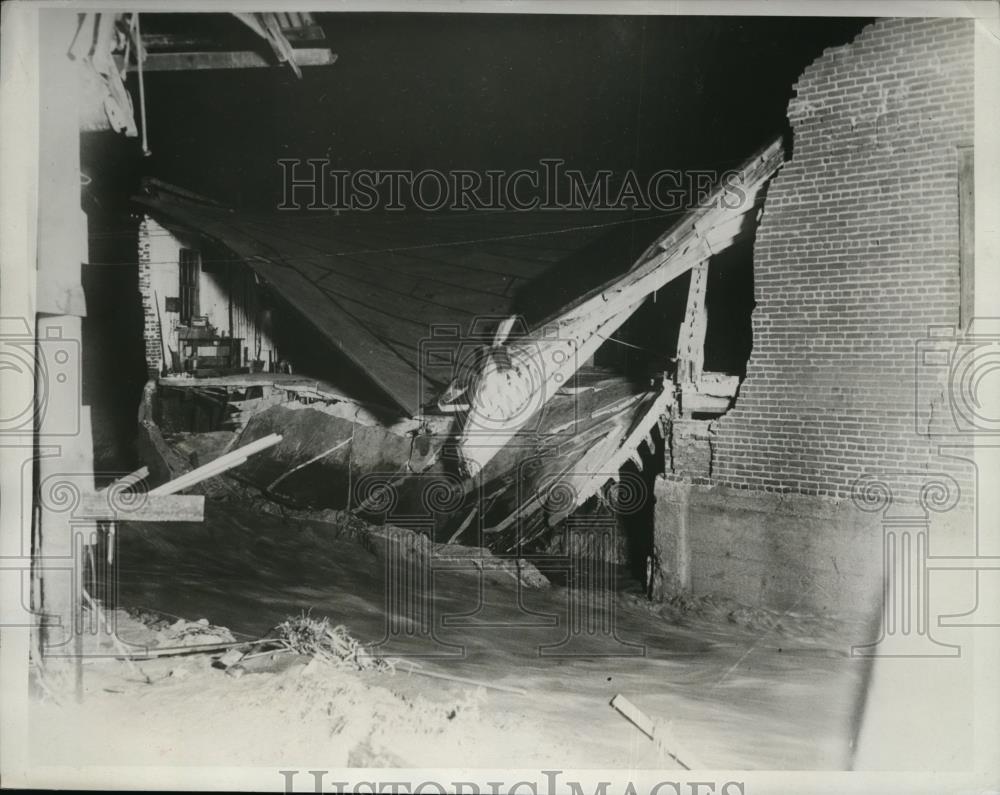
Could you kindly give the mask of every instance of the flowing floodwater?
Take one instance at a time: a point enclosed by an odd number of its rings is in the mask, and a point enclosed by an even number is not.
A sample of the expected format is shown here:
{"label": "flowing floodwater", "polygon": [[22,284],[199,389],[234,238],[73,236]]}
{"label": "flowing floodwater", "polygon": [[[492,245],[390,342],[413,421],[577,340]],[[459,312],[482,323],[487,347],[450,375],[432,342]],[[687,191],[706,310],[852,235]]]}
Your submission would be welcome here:
{"label": "flowing floodwater", "polygon": [[[119,535],[118,566],[120,604],[227,626],[236,633],[259,637],[287,617],[307,611],[348,627],[353,636],[389,655],[413,655],[425,669],[526,690],[527,695],[500,693],[488,703],[494,719],[511,731],[504,747],[516,748],[516,736],[522,734],[525,754],[545,748],[553,764],[593,767],[663,767],[651,743],[608,704],[620,692],[651,717],[671,721],[673,734],[706,766],[724,769],[787,769],[844,768],[849,762],[852,727],[864,674],[861,663],[848,654],[852,639],[827,632],[820,638],[789,617],[783,628],[750,628],[717,621],[671,622],[636,594],[583,595],[596,631],[571,633],[573,606],[582,603],[566,586],[520,590],[513,576],[499,571],[485,576],[435,571],[431,601],[407,607],[400,592],[387,585],[385,559],[356,541],[340,537],[332,525],[251,512],[231,504],[207,504],[204,522],[124,526]],[[434,692],[440,681],[396,675],[391,686],[416,693]],[[483,760],[462,759],[470,767],[491,758],[484,748]],[[423,621],[434,627],[432,637],[420,630]]]}

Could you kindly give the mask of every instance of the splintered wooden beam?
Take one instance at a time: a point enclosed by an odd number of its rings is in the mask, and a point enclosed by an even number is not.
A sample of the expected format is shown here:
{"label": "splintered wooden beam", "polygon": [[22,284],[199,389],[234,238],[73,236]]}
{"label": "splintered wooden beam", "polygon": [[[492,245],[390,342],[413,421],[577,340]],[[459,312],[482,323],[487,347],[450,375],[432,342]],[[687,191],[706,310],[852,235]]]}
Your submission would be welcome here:
{"label": "splintered wooden beam", "polygon": [[[199,52],[149,52],[143,64],[143,72],[236,69],[274,67],[280,65],[261,54],[253,51],[201,51]],[[292,59],[296,66],[327,66],[336,62],[338,56],[325,48],[298,48],[292,50]]]}
{"label": "splintered wooden beam", "polygon": [[782,143],[779,137],[747,161],[739,171],[739,179],[730,180],[716,188],[698,207],[694,208],[644,252],[635,267],[623,276],[589,292],[554,317],[538,325],[586,317],[607,304],[601,318],[613,312],[616,307],[635,299],[635,295],[647,295],[685,272],[699,262],[722,250],[752,231],[762,195],[762,188],[783,163],[784,153]]}
{"label": "splintered wooden beam", "polygon": [[707,329],[707,308],[706,304],[709,260],[705,260],[691,269],[685,317],[682,323],[678,339],[677,358],[678,381],[683,384],[696,383],[700,380],[704,362],[704,345]]}

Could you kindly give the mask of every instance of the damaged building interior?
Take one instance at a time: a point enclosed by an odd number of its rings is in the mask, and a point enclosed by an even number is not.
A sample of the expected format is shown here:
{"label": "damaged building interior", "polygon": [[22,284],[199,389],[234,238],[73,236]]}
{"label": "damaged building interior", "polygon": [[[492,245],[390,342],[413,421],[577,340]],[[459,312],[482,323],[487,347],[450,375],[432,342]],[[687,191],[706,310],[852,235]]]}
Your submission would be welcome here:
{"label": "damaged building interior", "polygon": [[[76,391],[51,390],[50,403],[78,416],[76,432],[34,465],[31,606],[43,619],[34,634],[31,745],[65,764],[271,764],[314,757],[342,767],[520,766],[695,769],[844,769],[872,762],[862,712],[873,659],[891,640],[947,649],[947,620],[899,637],[883,597],[888,503],[908,517],[906,544],[926,544],[929,528],[968,541],[977,472],[967,457],[938,455],[934,424],[950,422],[946,376],[914,357],[932,325],[967,331],[973,314],[973,22],[956,18],[837,18],[328,13],[43,13],[38,21],[42,101],[37,305],[39,339],[80,337]],[[443,174],[537,169],[555,160],[588,176],[607,169],[611,197],[659,172],[669,208],[631,199],[604,207],[543,200],[528,208],[417,208],[334,206],[327,174],[361,170]],[[951,627],[978,622],[1000,589],[984,572],[949,589]]]}

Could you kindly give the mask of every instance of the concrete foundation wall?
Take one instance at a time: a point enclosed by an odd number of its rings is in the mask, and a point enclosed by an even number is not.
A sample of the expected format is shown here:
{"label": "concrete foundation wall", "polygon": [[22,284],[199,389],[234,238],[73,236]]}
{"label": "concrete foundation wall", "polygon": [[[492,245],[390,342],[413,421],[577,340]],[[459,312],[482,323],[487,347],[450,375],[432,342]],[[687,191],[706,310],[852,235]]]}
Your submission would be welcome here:
{"label": "concrete foundation wall", "polygon": [[882,537],[880,517],[860,511],[851,504],[791,495],[752,493],[719,486],[701,486],[660,478],[656,484],[656,546],[665,576],[665,591],[725,596],[745,604],[764,606],[775,610],[862,618],[871,613],[880,585]]}
{"label": "concrete foundation wall", "polygon": [[[975,515],[959,505],[956,492],[949,501],[928,507],[892,502],[891,493],[905,492],[907,478],[890,479],[877,499],[854,501],[740,490],[722,486],[708,486],[660,477],[656,482],[654,555],[659,564],[660,578],[656,586],[660,596],[681,593],[722,596],[744,604],[793,613],[831,616],[853,621],[871,621],[881,606],[884,575],[889,569],[897,580],[898,600],[910,600],[907,608],[916,610],[923,586],[918,582],[929,563],[947,556],[975,554]],[[966,571],[937,570],[929,572],[926,587],[934,589],[934,606],[943,613],[968,611],[977,604],[976,580]],[[895,547],[885,547],[890,536]]]}

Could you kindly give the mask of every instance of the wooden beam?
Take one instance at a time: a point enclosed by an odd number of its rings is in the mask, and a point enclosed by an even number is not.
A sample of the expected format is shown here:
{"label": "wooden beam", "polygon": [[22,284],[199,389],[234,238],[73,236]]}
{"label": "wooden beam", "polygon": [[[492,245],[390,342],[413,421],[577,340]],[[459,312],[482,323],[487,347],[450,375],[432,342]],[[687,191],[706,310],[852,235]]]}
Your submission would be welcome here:
{"label": "wooden beam", "polygon": [[[171,71],[237,69],[274,67],[280,65],[261,54],[253,51],[226,51],[220,52],[201,51],[197,52],[149,52],[143,66],[145,72]],[[322,66],[331,65],[337,61],[337,55],[325,48],[301,48],[292,50],[294,63],[298,66]]]}
{"label": "wooden beam", "polygon": [[707,769],[706,765],[689,749],[683,746],[672,730],[669,723],[662,721],[655,721],[648,716],[640,709],[621,694],[617,694],[611,701],[610,705],[645,735],[656,743],[660,752],[670,757],[683,768],[688,770],[697,769]]}
{"label": "wooden beam", "polygon": [[[751,218],[738,222],[735,230],[724,227],[721,236],[714,236],[712,230],[729,221],[740,219],[752,211],[756,213],[761,188],[783,164],[784,154],[782,143],[780,137],[747,160],[740,170],[740,179],[728,185],[739,185],[745,197],[735,208],[726,205],[729,188],[725,185],[718,186],[705,201],[686,215],[648,248],[638,260],[638,264],[624,277],[610,281],[586,294],[554,316],[547,318],[539,327],[572,315],[585,315],[596,299],[606,300],[635,282],[642,282],[654,271],[677,256],[690,260],[688,267],[725,248],[727,241],[735,242],[745,231],[747,223],[752,228]],[[654,279],[648,283],[655,285],[658,280]]]}
{"label": "wooden beam", "polygon": [[209,478],[241,465],[246,462],[249,456],[260,452],[281,442],[283,438],[281,434],[270,434],[222,456],[177,478],[159,486],[149,492],[149,496],[170,495],[191,487]]}
{"label": "wooden beam", "polygon": [[655,735],[655,726],[652,720],[630,701],[620,694],[618,694],[611,700],[610,705],[651,740]]}
{"label": "wooden beam", "polygon": [[115,481],[100,491],[107,492],[113,490],[122,491],[129,488],[145,479],[149,474],[149,468],[144,466],[139,469]]}
{"label": "wooden beam", "polygon": [[323,459],[352,442],[353,437],[349,437],[341,440],[331,447],[301,463],[294,466],[280,475],[265,488],[265,492],[269,492],[280,483],[295,473],[306,467]]}
{"label": "wooden beam", "polygon": [[704,360],[704,345],[707,329],[707,309],[706,304],[709,260],[705,260],[691,269],[685,316],[682,322],[678,338],[677,359],[677,381],[681,384],[693,384],[698,382],[702,375]]}
{"label": "wooden beam", "polygon": [[73,513],[73,520],[131,522],[199,522],[204,520],[204,495],[135,495],[134,503],[129,500],[128,495],[118,498],[111,497],[106,491],[82,494],[79,503]]}
{"label": "wooden beam", "polygon": [[709,414],[723,414],[729,409],[732,402],[730,398],[707,395],[699,392],[694,384],[685,384],[681,391],[681,405],[683,416],[689,418],[692,413]]}
{"label": "wooden beam", "polygon": [[[208,36],[193,34],[175,34],[143,33],[141,38],[144,48],[148,55],[164,53],[175,53],[179,51],[211,51],[214,46],[218,46],[218,41]],[[296,28],[282,28],[282,32],[288,41],[294,43],[311,43],[325,40],[325,33],[319,25],[308,25]]]}

